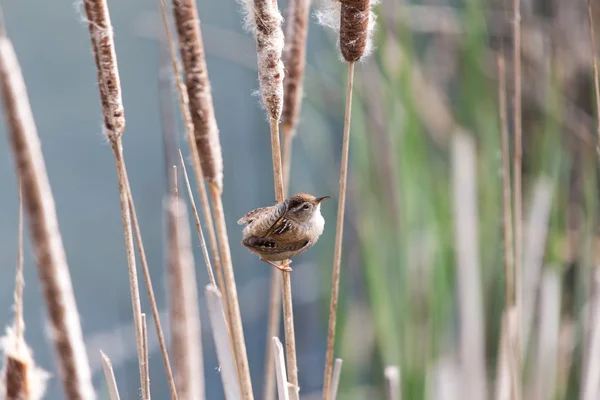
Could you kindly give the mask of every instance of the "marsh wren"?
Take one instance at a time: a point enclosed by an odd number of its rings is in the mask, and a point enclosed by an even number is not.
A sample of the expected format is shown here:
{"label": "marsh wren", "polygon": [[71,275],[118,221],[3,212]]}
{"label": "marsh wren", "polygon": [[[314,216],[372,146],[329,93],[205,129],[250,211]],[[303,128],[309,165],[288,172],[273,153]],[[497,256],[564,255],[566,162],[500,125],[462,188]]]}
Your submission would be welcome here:
{"label": "marsh wren", "polygon": [[318,197],[304,193],[298,193],[286,200],[269,207],[258,208],[249,212],[237,221],[239,225],[247,224],[243,231],[242,245],[246,247],[253,253],[258,255],[262,260],[283,271],[292,271],[289,266],[280,265],[276,263],[296,256],[306,251],[316,243],[324,229],[325,222],[320,210],[321,202],[330,198],[330,196]]}

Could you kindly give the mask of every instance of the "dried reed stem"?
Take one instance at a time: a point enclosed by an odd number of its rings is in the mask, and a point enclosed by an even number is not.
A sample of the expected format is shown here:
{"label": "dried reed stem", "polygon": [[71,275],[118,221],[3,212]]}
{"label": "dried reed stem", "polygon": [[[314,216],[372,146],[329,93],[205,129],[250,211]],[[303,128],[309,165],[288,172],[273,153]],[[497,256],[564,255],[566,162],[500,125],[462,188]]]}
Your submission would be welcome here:
{"label": "dried reed stem", "polygon": [[210,283],[214,286],[217,287],[213,271],[204,236],[201,226],[200,220],[196,206],[192,190],[187,171],[181,150],[179,150],[180,159],[184,175],[187,190],[194,216],[196,228],[201,245],[202,251],[208,274]]}
{"label": "dried reed stem", "polygon": [[[598,67],[598,60],[596,51],[596,47],[594,29],[594,25],[592,9],[592,0],[588,0],[588,18],[590,27],[589,31],[590,37],[591,50],[593,62],[593,74],[595,94],[596,110],[596,118],[600,121],[600,89]],[[600,122],[597,121],[597,151],[600,158]]]}
{"label": "dried reed stem", "polygon": [[340,180],[335,244],[334,255],[331,298],[330,302],[328,332],[327,348],[325,366],[323,396],[324,400],[329,400],[331,393],[331,377],[333,365],[333,356],[336,328],[337,310],[339,294],[339,286],[341,267],[344,221],[346,191],[349,150],[352,103],[353,84],[354,76],[354,62],[349,62],[348,67],[347,86],[342,151],[342,155],[340,171]]}
{"label": "dried reed stem", "polygon": [[[223,298],[225,310],[229,325],[231,325],[231,315],[229,309],[228,297],[219,252],[216,234],[203,175],[199,152],[194,137],[194,126],[191,115],[191,111],[187,92],[183,83],[181,69],[176,53],[175,46],[175,42],[172,36],[168,20],[167,11],[165,0],[160,0],[161,10],[161,15],[164,27],[172,63],[173,72],[175,77],[180,106],[186,131],[186,137],[192,161],[198,192],[200,196],[200,200],[206,226],[220,291]],[[221,154],[219,149],[218,154]]]}
{"label": "dried reed stem", "polygon": [[277,337],[272,337],[272,344],[273,352],[274,362],[276,373],[276,378],[278,398],[280,400],[289,400],[290,398],[288,387],[287,376],[285,364],[284,354],[283,347],[280,341]]}
{"label": "dried reed stem", "polygon": [[[111,144],[117,168],[117,177],[120,200],[121,213],[125,242],[126,254],[128,266],[128,271],[135,329],[138,360],[141,380],[143,378],[143,364],[141,314],[141,305],[134,246],[133,241],[133,231],[131,219],[131,211],[129,205],[128,180],[126,168],[123,155],[123,150],[121,137],[119,134]],[[146,400],[150,398],[145,389],[145,385],[141,381],[142,399]]]}
{"label": "dried reed stem", "polygon": [[400,369],[396,366],[386,366],[384,372],[385,377],[386,381],[386,400],[401,400],[400,389]]}
{"label": "dried reed stem", "polygon": [[331,399],[336,400],[337,398],[339,383],[341,375],[341,371],[343,362],[343,360],[339,358],[337,358],[334,363],[332,378]]}
{"label": "dried reed stem", "polygon": [[483,400],[487,398],[485,354],[484,325],[479,258],[477,212],[476,149],[473,139],[463,132],[457,131],[454,135],[452,146],[453,180],[454,214],[454,227],[457,262],[457,279],[460,322],[460,360],[463,368],[464,390],[474,398]]}
{"label": "dried reed stem", "polygon": [[514,307],[503,310],[502,314],[498,361],[497,362],[494,400],[509,400],[514,397],[516,387],[513,364],[518,361],[519,354],[515,352],[515,340],[516,331],[518,327],[516,319],[516,312]]}
{"label": "dried reed stem", "polygon": [[[502,150],[502,181],[503,203],[504,256],[505,272],[505,310],[511,310],[515,309],[516,300],[515,295],[515,265],[514,260],[512,212],[510,180],[510,156],[507,117],[506,86],[505,62],[503,54],[499,54],[498,59],[498,88],[500,123]],[[520,355],[520,350],[519,346],[513,347],[513,340],[506,344],[513,353],[506,358],[507,366],[512,384],[509,386],[511,390],[511,395],[513,398],[517,396],[514,391],[518,390],[520,377],[520,367],[514,364],[519,363]]]}
{"label": "dried reed stem", "polygon": [[23,338],[24,330],[23,307],[24,270],[23,243],[23,209],[22,186],[21,179],[19,179],[18,188],[19,211],[18,220],[18,237],[17,260],[17,268],[15,278],[14,306],[15,314],[15,322],[14,320],[17,351],[20,343]]}
{"label": "dried reed stem", "polygon": [[[287,21],[283,59],[283,63],[286,71],[284,79],[284,93],[282,114],[283,146],[282,150],[284,198],[288,196],[290,181],[290,174],[292,154],[292,142],[295,135],[300,113],[302,101],[306,48],[306,42],[309,23],[308,18],[310,6],[310,0],[292,0],[288,2]],[[279,334],[279,327],[281,315],[281,281],[278,271],[274,270],[271,273],[271,289],[269,307],[267,340]],[[275,399],[275,371],[273,346],[267,346],[265,359],[266,363],[265,367],[264,400],[271,400]]]}
{"label": "dried reed stem", "polygon": [[498,90],[499,102],[500,124],[502,148],[502,175],[504,238],[505,289],[505,300],[507,309],[515,305],[514,270],[513,238],[512,213],[511,193],[510,184],[510,156],[508,132],[507,116],[505,68],[504,56],[501,53],[498,57]]}
{"label": "dried reed stem", "polygon": [[142,384],[146,393],[150,393],[149,363],[148,344],[147,327],[146,314],[142,312],[141,317],[142,344],[143,364],[143,369],[144,373],[142,379]]}
{"label": "dried reed stem", "polygon": [[104,373],[109,393],[109,400],[120,400],[120,397],[111,361],[110,361],[109,357],[100,350],[103,368]]}
{"label": "dried reed stem", "polygon": [[218,359],[220,367],[220,373],[226,400],[236,400],[241,398],[241,394],[231,342],[228,338],[228,328],[221,295],[218,290],[214,285],[207,285],[205,289],[205,293],[210,320]]}
{"label": "dried reed stem", "polygon": [[145,249],[142,238],[141,231],[137,218],[137,214],[130,187],[128,181],[127,186],[129,205],[131,212],[131,219],[137,247],[148,296],[157,336],[169,387],[172,400],[177,400],[178,397],[174,378],[163,331],[157,304],[154,292],[148,264]]}
{"label": "dried reed stem", "polygon": [[37,265],[52,332],[51,339],[54,345],[65,395],[68,399],[95,399],[95,394],[91,380],[91,375],[70,276],[58,224],[54,201],[47,175],[40,142],[28,98],[25,84],[13,46],[5,34],[3,27],[0,27],[0,86],[9,141],[11,146],[18,176],[22,183],[23,195],[29,223],[29,229],[35,253]]}
{"label": "dried reed stem", "polygon": [[[267,330],[267,343],[270,338],[278,336],[279,332],[281,317],[282,301],[281,274],[274,267],[271,272],[268,321]],[[263,396],[264,400],[274,400],[275,398],[277,381],[276,376],[274,347],[267,345],[265,359],[265,375],[263,391]]]}
{"label": "dried reed stem", "polygon": [[[515,300],[517,319],[519,326],[515,340],[516,349],[521,349],[521,329],[520,325],[522,320],[523,296],[522,278],[523,270],[523,244],[522,211],[522,129],[521,72],[521,49],[520,0],[513,0],[513,10],[514,22],[513,30],[514,42],[513,46],[514,76],[514,151],[513,182],[514,188],[513,192],[514,200],[514,282]],[[515,365],[515,373],[519,378],[519,386],[516,395],[512,400],[517,400],[521,398],[521,357],[519,357]]]}
{"label": "dried reed stem", "polygon": [[209,187],[216,223],[216,229],[220,246],[220,251],[226,287],[228,295],[230,319],[230,324],[229,328],[231,332],[235,359],[239,376],[243,399],[253,399],[252,387],[250,378],[250,374],[243,331],[236,286],[231,257],[230,249],[221,194],[221,189],[215,184],[210,182]]}
{"label": "dried reed stem", "polygon": [[186,208],[183,202],[174,194],[167,200],[169,239],[169,289],[172,346],[173,350],[175,369],[175,379],[178,391],[182,399],[205,399],[203,360],[202,356],[200,317],[198,305],[198,294],[191,241]]}

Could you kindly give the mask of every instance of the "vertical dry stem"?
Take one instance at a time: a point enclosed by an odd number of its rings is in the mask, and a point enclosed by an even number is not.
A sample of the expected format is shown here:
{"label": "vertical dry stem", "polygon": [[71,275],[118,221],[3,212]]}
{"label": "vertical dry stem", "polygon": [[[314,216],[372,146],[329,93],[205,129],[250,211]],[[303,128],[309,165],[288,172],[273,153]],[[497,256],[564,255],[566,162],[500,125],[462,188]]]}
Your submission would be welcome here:
{"label": "vertical dry stem", "polygon": [[390,366],[386,366],[384,373],[386,381],[386,400],[401,400],[400,391],[400,371],[398,367],[392,365]]}
{"label": "vertical dry stem", "polygon": [[[274,267],[271,272],[268,321],[267,330],[267,343],[272,338],[278,336],[280,326],[282,301],[281,274]],[[274,347],[267,345],[265,359],[265,375],[263,391],[263,396],[264,400],[275,400],[276,388],[277,383],[276,378],[275,360]]]}
{"label": "vertical dry stem", "polygon": [[186,208],[175,194],[168,199],[168,220],[170,241],[169,252],[170,315],[171,319],[172,340],[175,368],[175,379],[178,391],[182,399],[204,399],[204,377],[202,356],[200,318],[198,306],[198,295],[191,242]]}
{"label": "vertical dry stem", "polygon": [[341,371],[343,363],[343,359],[337,358],[334,363],[334,366],[332,376],[332,377],[331,399],[335,400],[337,399],[339,383],[341,375]]}
{"label": "vertical dry stem", "polygon": [[214,205],[214,212],[216,223],[216,229],[220,246],[220,252],[227,291],[230,304],[229,310],[230,314],[230,330],[232,334],[233,347],[241,386],[243,399],[253,399],[252,387],[250,378],[250,374],[244,338],[238,297],[233,269],[222,200],[220,187],[210,181],[209,186],[212,204]]}
{"label": "vertical dry stem", "polygon": [[[160,0],[161,10],[161,14],[171,58],[173,71],[175,77],[180,106],[186,131],[186,137],[191,157],[198,191],[206,225],[212,254],[217,276],[219,287],[224,303],[225,310],[229,324],[231,326],[231,315],[229,309],[227,290],[225,283],[214,224],[210,208],[206,187],[204,182],[199,150],[196,145],[194,137],[194,125],[192,120],[188,96],[183,83],[181,75],[181,68],[176,54],[174,40],[171,34],[168,20],[165,0]],[[209,145],[207,149],[203,149],[206,151],[211,150]],[[221,154],[219,149],[218,154]]]}
{"label": "vertical dry stem", "polygon": [[148,264],[145,249],[142,238],[139,224],[130,186],[128,181],[128,197],[132,224],[141,264],[152,314],[161,352],[166,373],[172,400],[178,400],[177,392],[171,365],[169,358],[157,304],[154,292]]}
{"label": "vertical dry stem", "polygon": [[288,388],[287,376],[284,357],[283,347],[281,343],[278,338],[274,336],[271,339],[272,345],[273,349],[272,353],[274,358],[274,363],[276,372],[276,376],[278,397],[279,400],[289,400],[290,398]]}
{"label": "vertical dry stem", "polygon": [[352,106],[352,97],[354,74],[354,62],[348,62],[348,70],[346,100],[345,111],[344,128],[340,174],[340,184],[339,191],[335,246],[332,282],[332,288],[330,304],[328,334],[325,370],[324,377],[323,399],[327,400],[330,399],[331,391],[331,379],[333,364],[333,357],[336,327],[337,310],[338,302],[343,238],[345,203],[350,135],[350,129]]}
{"label": "vertical dry stem", "polygon": [[146,393],[150,393],[150,388],[149,365],[149,353],[148,344],[147,327],[146,314],[142,312],[141,317],[142,344],[143,364],[143,369],[144,373],[142,379],[142,384]]}
{"label": "vertical dry stem", "polygon": [[111,361],[102,351],[100,351],[104,373],[108,388],[110,400],[120,400],[120,397]]}
{"label": "vertical dry stem", "polygon": [[217,283],[216,283],[205,240],[203,232],[201,227],[200,220],[196,206],[192,190],[184,160],[181,151],[179,151],[180,159],[184,175],[187,190],[195,220],[195,224],[201,245],[202,251],[208,274],[210,283],[217,288]]}
{"label": "vertical dry stem", "polygon": [[55,205],[47,175],[38,135],[28,98],[25,83],[13,48],[2,27],[0,27],[0,85],[8,136],[16,166],[17,174],[22,183],[24,201],[29,223],[29,229],[36,257],[36,261],[51,327],[51,337],[57,358],[65,396],[70,399],[95,399],[95,394],[91,380],[91,375],[69,272],[55,209]]}
{"label": "vertical dry stem", "polygon": [[19,204],[18,227],[18,238],[17,261],[17,268],[15,282],[14,304],[15,312],[15,322],[14,320],[15,327],[16,345],[19,346],[24,334],[23,303],[24,273],[23,244],[23,210],[22,187],[21,179],[19,179],[18,188],[19,193],[18,196]]}
{"label": "vertical dry stem", "polygon": [[[521,348],[522,297],[523,297],[522,279],[523,251],[522,206],[522,126],[521,114],[522,112],[521,105],[521,49],[520,0],[513,0],[514,27],[513,28],[514,43],[513,47],[514,69],[514,136],[514,152],[513,181],[514,189],[513,193],[514,199],[514,280],[515,300],[518,324],[517,335],[515,342],[517,349]],[[518,393],[516,399],[520,399],[521,395],[520,381],[521,373],[521,356],[516,360],[515,373],[519,378],[519,387],[516,389]]]}

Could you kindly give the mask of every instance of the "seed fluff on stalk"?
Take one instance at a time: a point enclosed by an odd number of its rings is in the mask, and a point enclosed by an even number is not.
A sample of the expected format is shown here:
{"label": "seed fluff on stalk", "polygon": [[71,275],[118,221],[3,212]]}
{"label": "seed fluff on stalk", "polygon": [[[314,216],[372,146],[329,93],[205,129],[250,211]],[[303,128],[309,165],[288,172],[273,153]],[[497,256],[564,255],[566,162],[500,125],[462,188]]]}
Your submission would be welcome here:
{"label": "seed fluff on stalk", "polygon": [[330,1],[315,15],[322,25],[332,28],[339,33],[338,44],[343,58],[348,64],[347,86],[340,177],[336,233],[333,268],[326,358],[324,375],[323,398],[327,400],[331,399],[331,392],[333,361],[333,355],[336,326],[336,317],[339,294],[339,287],[341,264],[343,231],[349,149],[352,96],[355,63],[368,54],[372,48],[371,39],[375,24],[375,16],[371,9],[374,2],[367,0],[344,0],[340,3]]}

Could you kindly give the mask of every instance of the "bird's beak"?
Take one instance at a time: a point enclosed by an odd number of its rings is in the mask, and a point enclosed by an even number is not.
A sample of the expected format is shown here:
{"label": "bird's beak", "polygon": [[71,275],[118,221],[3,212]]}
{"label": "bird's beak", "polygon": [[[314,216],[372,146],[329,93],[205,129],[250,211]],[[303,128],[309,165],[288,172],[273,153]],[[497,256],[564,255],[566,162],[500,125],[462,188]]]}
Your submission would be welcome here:
{"label": "bird's beak", "polygon": [[319,204],[323,201],[327,199],[328,199],[332,198],[329,196],[326,196],[317,198],[316,199],[317,204]]}

